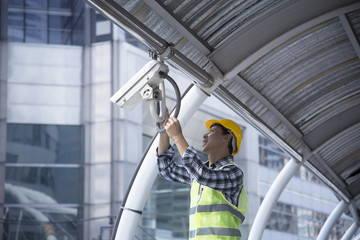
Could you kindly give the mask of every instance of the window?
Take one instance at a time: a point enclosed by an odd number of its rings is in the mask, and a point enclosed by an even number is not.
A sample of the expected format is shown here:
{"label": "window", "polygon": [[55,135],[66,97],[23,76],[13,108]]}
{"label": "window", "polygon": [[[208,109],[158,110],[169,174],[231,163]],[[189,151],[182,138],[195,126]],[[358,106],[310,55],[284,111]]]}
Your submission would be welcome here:
{"label": "window", "polygon": [[[303,237],[316,238],[319,234],[321,229],[325,222],[327,218],[327,214],[314,211],[307,209],[286,204],[278,202],[273,210],[266,228],[273,230],[290,233],[295,235]],[[337,220],[336,226],[330,234],[329,239],[339,239],[351,225],[352,221],[342,218]]]}
{"label": "window", "polygon": [[47,239],[45,235],[49,236],[53,233],[56,233],[56,239],[83,239],[79,237],[78,238],[79,230],[77,215],[81,212],[79,208],[71,207],[56,208],[50,207],[37,207],[35,206],[27,207],[5,206],[5,211],[4,216],[6,218],[3,225],[4,229],[3,235],[3,239],[33,240]]}
{"label": "window", "polygon": [[30,124],[7,124],[7,140],[6,159],[5,192],[4,233],[5,239],[28,239],[43,239],[48,232],[56,232],[57,239],[81,239],[81,228],[78,224],[79,219],[82,219],[83,187],[83,166],[84,158],[83,154],[84,140],[82,126],[73,126]]}
{"label": "window", "polygon": [[83,129],[79,126],[38,125],[37,124],[8,124],[7,143],[7,156],[6,163],[21,163],[25,164],[29,163],[33,164],[37,163],[52,164],[66,164],[70,163],[75,164],[80,164],[83,160]]}
{"label": "window", "polygon": [[260,135],[259,138],[260,163],[260,164],[280,171],[283,168],[287,161],[289,161],[290,157],[277,147],[271,141],[264,137]]}
{"label": "window", "polygon": [[22,204],[26,203],[37,204],[81,204],[82,198],[82,174],[80,168],[47,167],[6,167],[6,177],[5,181],[9,191],[5,196],[5,203],[10,204]]}
{"label": "window", "polygon": [[[259,147],[260,165],[262,165],[276,170],[281,171],[285,164],[290,160],[290,156],[285,153],[268,139],[263,136],[259,135]],[[310,181],[319,184],[323,184],[317,177],[304,167],[302,165],[296,173],[296,176],[304,180]]]}
{"label": "window", "polygon": [[84,29],[83,18],[84,2],[80,0],[9,0],[8,7],[8,38],[10,42],[18,42],[41,43],[51,44],[74,45],[82,45],[84,39],[83,35]]}
{"label": "window", "polygon": [[[166,180],[159,176],[158,176],[154,183],[149,197],[145,205],[143,214],[141,220],[141,222],[136,235],[141,239],[151,239],[164,237],[166,239],[188,239],[188,225],[189,219],[188,211],[190,204],[190,185],[177,183]],[[144,134],[143,139],[143,146],[147,146],[151,139],[152,138]],[[180,155],[176,149],[176,145],[174,145],[175,151],[174,160],[178,162],[180,159]]]}

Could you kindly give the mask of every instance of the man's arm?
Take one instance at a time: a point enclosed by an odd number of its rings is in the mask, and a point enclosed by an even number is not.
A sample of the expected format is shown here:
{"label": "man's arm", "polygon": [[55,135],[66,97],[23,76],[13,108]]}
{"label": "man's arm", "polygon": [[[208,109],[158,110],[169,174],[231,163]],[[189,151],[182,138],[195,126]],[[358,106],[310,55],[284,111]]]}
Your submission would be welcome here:
{"label": "man's arm", "polygon": [[[189,145],[183,135],[180,123],[177,118],[173,117],[170,117],[166,123],[165,126],[166,132],[169,137],[173,140],[176,145],[181,156],[185,155],[184,154],[184,153],[189,146]],[[164,143],[160,143],[165,145],[165,140],[164,138]]]}
{"label": "man's arm", "polygon": [[173,159],[175,152],[175,150],[171,147],[170,146],[167,150],[160,155],[157,155],[157,163],[159,174],[164,178],[168,180],[182,183],[191,184],[192,180],[189,175],[186,169],[182,166],[175,163]]}
{"label": "man's arm", "polygon": [[[160,128],[166,128],[167,132],[160,133],[159,139],[159,143],[157,151],[157,163],[159,174],[165,178],[165,179],[177,182],[191,184],[192,180],[189,175],[186,169],[182,166],[176,164],[172,159],[174,155],[174,149],[170,145],[170,140],[168,130],[170,126],[170,134],[174,133],[173,125],[169,123],[173,121],[172,120],[169,122],[168,115],[168,111],[167,113],[166,120],[160,124]],[[182,149],[184,148],[183,143],[178,141],[174,141],[177,146],[181,146]],[[180,127],[180,136],[181,134],[182,136],[180,124],[176,127]],[[180,154],[184,154],[183,153],[179,150]],[[175,135],[179,134],[178,132]],[[185,151],[186,149],[181,151]]]}
{"label": "man's arm", "polygon": [[158,155],[160,155],[166,151],[170,146],[170,142],[169,137],[166,132],[162,132],[164,133],[160,133],[159,140],[158,151]]}

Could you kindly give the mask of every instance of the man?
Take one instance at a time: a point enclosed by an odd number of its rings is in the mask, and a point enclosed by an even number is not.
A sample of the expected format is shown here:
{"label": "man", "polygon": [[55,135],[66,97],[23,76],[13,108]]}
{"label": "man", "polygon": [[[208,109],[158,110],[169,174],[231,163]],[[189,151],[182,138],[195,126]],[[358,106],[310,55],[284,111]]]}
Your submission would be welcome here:
{"label": "man", "polygon": [[[205,125],[209,131],[203,135],[203,142],[202,151],[208,155],[208,160],[205,164],[200,160],[194,148],[189,146],[183,135],[179,121],[174,117],[170,117],[165,122],[164,128],[166,132],[160,133],[159,145],[157,150],[158,162],[158,167],[160,175],[169,180],[182,183],[191,184],[191,196],[189,230],[189,239],[203,240],[214,239],[240,240],[241,234],[238,226],[244,221],[247,207],[247,198],[243,182],[243,172],[235,164],[232,156],[238,153],[242,138],[242,132],[238,125],[229,119],[216,120],[212,119],[207,121]],[[181,161],[181,165],[175,163],[172,159],[174,155],[174,150],[170,145],[170,138],[171,138],[177,146],[179,152],[182,157]]]}

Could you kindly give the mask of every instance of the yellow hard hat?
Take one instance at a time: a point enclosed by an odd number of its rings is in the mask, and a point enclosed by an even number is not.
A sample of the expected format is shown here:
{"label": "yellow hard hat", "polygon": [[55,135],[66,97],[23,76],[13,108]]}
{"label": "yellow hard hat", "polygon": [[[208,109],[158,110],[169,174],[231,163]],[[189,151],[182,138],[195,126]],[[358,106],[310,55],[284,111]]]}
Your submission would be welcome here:
{"label": "yellow hard hat", "polygon": [[242,132],[239,126],[233,121],[229,119],[223,119],[219,120],[213,119],[208,119],[205,124],[208,130],[209,129],[210,129],[213,124],[219,124],[226,128],[230,130],[234,136],[236,140],[236,149],[233,149],[232,156],[236,155],[239,151],[242,139]]}

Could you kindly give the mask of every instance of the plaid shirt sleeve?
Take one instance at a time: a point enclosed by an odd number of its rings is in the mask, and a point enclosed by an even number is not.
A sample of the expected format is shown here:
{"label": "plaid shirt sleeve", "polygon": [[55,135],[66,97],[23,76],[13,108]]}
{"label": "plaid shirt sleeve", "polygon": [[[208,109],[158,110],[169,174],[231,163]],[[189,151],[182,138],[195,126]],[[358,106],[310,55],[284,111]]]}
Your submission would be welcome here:
{"label": "plaid shirt sleeve", "polygon": [[159,174],[163,177],[168,180],[177,182],[182,183],[191,184],[192,180],[186,169],[182,166],[177,164],[173,161],[173,157],[175,153],[175,150],[170,145],[170,148],[160,155],[157,154],[157,150],[156,149],[157,159],[157,163]]}
{"label": "plaid shirt sleeve", "polygon": [[233,194],[238,195],[239,189],[241,189],[243,182],[243,174],[242,170],[235,165],[228,165],[221,169],[212,169],[206,166],[199,158],[196,151],[193,147],[189,147],[185,152],[182,159],[182,162],[188,173],[191,179],[195,179],[199,183],[215,190],[220,191],[226,194],[233,195]]}

